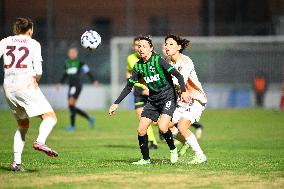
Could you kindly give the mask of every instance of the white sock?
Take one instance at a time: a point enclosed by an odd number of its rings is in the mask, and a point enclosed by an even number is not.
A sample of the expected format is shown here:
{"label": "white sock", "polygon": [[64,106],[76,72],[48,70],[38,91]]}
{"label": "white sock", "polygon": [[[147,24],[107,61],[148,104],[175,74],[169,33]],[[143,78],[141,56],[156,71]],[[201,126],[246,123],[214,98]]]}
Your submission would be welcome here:
{"label": "white sock", "polygon": [[17,164],[21,164],[21,157],[25,143],[25,136],[28,130],[27,128],[18,128],[14,136],[14,160],[16,163]]}
{"label": "white sock", "polygon": [[48,117],[46,118],[41,122],[39,130],[39,134],[37,139],[36,141],[40,143],[45,144],[47,138],[51,132],[56,123],[56,120],[55,119],[51,117]]}
{"label": "white sock", "polygon": [[171,131],[174,138],[178,133],[180,131],[175,127],[172,128],[175,128]]}
{"label": "white sock", "polygon": [[186,138],[186,143],[191,147],[195,154],[196,155],[203,155],[203,152],[194,134],[192,132],[189,137]]}

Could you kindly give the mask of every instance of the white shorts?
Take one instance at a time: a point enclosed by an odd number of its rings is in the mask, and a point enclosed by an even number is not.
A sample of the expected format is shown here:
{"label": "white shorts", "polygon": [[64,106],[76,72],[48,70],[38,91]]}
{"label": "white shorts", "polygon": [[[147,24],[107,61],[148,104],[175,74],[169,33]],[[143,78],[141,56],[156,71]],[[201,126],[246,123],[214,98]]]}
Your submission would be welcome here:
{"label": "white shorts", "polygon": [[194,99],[193,103],[187,104],[185,107],[184,105],[182,106],[177,105],[177,107],[173,115],[172,121],[175,123],[178,123],[181,118],[185,118],[189,120],[191,123],[192,124],[199,121],[202,113],[204,111],[205,107],[204,105],[201,105],[201,103],[195,100]]}
{"label": "white shorts", "polygon": [[51,106],[41,91],[40,88],[34,89],[35,88],[30,88],[28,89],[15,91],[13,92],[6,92],[6,100],[12,112],[16,118],[17,120],[30,118],[36,116],[44,114],[49,112],[53,112],[53,110]]}

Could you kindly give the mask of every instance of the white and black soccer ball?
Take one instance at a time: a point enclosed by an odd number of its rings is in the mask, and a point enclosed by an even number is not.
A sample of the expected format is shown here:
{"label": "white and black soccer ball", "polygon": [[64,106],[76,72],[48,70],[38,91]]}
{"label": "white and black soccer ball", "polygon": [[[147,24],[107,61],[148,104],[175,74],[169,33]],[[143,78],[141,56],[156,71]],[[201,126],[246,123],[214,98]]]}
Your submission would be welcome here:
{"label": "white and black soccer ball", "polygon": [[87,30],[89,31],[84,32],[81,37],[81,43],[82,47],[93,51],[97,49],[97,48],[101,43],[101,37],[97,32],[92,30]]}

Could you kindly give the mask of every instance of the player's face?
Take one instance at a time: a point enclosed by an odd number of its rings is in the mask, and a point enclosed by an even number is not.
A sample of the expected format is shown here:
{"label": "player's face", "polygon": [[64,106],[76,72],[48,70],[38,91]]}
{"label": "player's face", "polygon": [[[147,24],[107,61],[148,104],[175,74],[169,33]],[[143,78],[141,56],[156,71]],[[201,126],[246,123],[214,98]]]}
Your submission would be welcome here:
{"label": "player's face", "polygon": [[165,49],[164,49],[166,56],[170,56],[170,57],[174,55],[179,52],[179,51],[181,48],[181,46],[177,44],[177,43],[174,39],[170,38],[168,38],[165,43]]}
{"label": "player's face", "polygon": [[168,56],[166,52],[166,45],[164,43],[162,46],[162,51],[165,58],[167,59]]}
{"label": "player's face", "polygon": [[138,53],[139,47],[139,41],[137,40],[138,41],[134,41],[133,46],[134,51],[137,53]]}
{"label": "player's face", "polygon": [[139,41],[138,50],[139,56],[142,58],[147,58],[150,54],[150,52],[151,54],[153,50],[153,46],[152,48],[147,40],[141,40]]}
{"label": "player's face", "polygon": [[78,56],[78,50],[74,48],[70,48],[72,49],[69,49],[68,54],[69,59],[76,59]]}

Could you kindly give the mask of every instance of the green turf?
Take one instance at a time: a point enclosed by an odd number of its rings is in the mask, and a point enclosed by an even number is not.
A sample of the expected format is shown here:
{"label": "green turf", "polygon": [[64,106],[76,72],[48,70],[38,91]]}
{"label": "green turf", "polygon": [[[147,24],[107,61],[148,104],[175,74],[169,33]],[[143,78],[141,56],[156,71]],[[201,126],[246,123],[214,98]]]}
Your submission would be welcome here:
{"label": "green turf", "polygon": [[[48,140],[48,144],[60,153],[60,158],[52,159],[41,153],[33,150],[32,143],[36,138],[40,119],[33,119],[27,138],[26,145],[23,156],[23,160],[26,172],[22,173],[15,173],[8,170],[13,157],[12,145],[14,133],[16,129],[16,123],[9,112],[0,112],[0,188],[92,188],[174,188],[178,189],[183,188],[284,188],[284,113],[271,110],[249,109],[235,110],[206,110],[201,121],[205,126],[205,130],[200,142],[209,160],[208,164],[202,165],[187,165],[181,162],[172,166],[169,162],[169,151],[164,142],[159,142],[159,149],[150,153],[155,164],[144,166],[135,166],[130,163],[141,158],[137,142],[136,130],[137,124],[135,113],[119,111],[114,117],[109,117],[106,112],[92,112],[96,117],[96,127],[92,130],[88,127],[88,123],[82,118],[77,119],[77,131],[73,133],[64,132],[64,126],[68,124],[68,112],[57,112],[59,122]],[[191,157],[189,152],[186,157],[182,158],[182,162],[186,161]]]}

